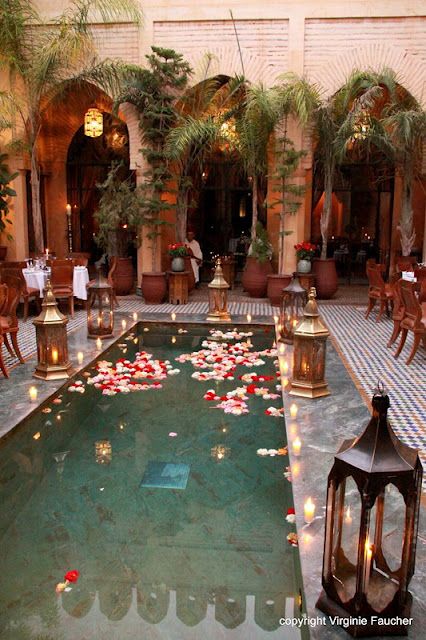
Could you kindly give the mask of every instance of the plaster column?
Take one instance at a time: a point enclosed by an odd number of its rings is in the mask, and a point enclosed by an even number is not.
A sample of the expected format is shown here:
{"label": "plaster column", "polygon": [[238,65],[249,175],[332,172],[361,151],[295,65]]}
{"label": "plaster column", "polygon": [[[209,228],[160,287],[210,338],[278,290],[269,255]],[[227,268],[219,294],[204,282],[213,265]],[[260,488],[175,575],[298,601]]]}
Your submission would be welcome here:
{"label": "plaster column", "polygon": [[14,161],[12,160],[8,162],[9,169],[11,173],[18,171],[18,176],[12,181],[11,186],[16,192],[17,195],[10,200],[10,209],[8,217],[11,220],[12,224],[8,226],[6,233],[10,233],[12,237],[9,241],[6,237],[6,234],[2,234],[1,242],[8,246],[7,260],[23,260],[28,257],[29,253],[28,237],[27,202],[26,179],[26,170],[17,168],[22,165],[22,160]]}

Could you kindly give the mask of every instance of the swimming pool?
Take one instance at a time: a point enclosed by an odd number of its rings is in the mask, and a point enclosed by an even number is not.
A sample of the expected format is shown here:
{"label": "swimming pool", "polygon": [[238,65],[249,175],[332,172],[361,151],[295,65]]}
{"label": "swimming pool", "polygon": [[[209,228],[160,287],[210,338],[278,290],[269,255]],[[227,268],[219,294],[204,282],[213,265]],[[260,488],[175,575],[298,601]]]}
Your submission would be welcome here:
{"label": "swimming pool", "polygon": [[[298,549],[286,539],[296,528],[285,516],[293,506],[291,484],[285,476],[288,459],[284,452],[286,442],[281,397],[275,398],[277,381],[272,346],[274,336],[270,327],[254,327],[252,336],[222,339],[210,333],[207,325],[139,324],[76,378],[58,391],[0,443],[1,546],[0,569],[0,636],[1,640],[129,638],[194,639],[239,638],[305,638],[308,631],[279,627],[279,618],[303,615],[304,601]],[[71,590],[56,594],[55,587],[67,571],[77,569],[81,575]],[[115,363],[114,377],[107,362]]]}

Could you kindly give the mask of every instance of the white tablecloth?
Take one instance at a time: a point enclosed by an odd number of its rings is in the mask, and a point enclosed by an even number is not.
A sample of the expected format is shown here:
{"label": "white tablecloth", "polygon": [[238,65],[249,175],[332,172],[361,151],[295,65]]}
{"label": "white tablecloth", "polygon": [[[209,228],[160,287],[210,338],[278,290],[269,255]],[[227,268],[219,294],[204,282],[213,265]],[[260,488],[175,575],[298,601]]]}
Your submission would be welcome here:
{"label": "white tablecloth", "polygon": [[[74,296],[83,300],[87,300],[87,291],[86,286],[89,281],[88,271],[86,267],[74,267],[73,278],[73,288]],[[40,297],[43,297],[45,285],[49,275],[48,271],[38,270],[23,269],[23,273],[28,286],[34,288],[38,288],[40,292]]]}

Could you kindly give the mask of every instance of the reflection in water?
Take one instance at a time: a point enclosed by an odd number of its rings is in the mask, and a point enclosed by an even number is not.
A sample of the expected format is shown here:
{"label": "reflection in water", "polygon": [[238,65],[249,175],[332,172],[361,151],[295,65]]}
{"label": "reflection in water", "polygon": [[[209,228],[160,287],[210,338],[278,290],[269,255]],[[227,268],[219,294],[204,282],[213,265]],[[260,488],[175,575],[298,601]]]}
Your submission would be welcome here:
{"label": "reflection in water", "polygon": [[[222,418],[203,397],[207,386],[192,379],[193,365],[183,363],[180,374],[164,381],[161,390],[106,396],[90,385],[84,394],[62,391],[62,422],[58,424],[59,407],[52,401],[48,422],[41,411],[34,413],[0,449],[0,534],[3,552],[0,556],[0,629],[6,629],[0,640],[35,640],[42,635],[63,640],[89,640],[155,637],[159,640],[213,640],[225,638],[276,638],[291,640],[304,637],[298,629],[282,631],[278,618],[293,613],[301,584],[298,550],[285,541],[290,526],[281,514],[294,505],[290,485],[282,475],[283,458],[258,457],[259,437],[268,449],[285,446],[284,430],[265,414],[265,400],[254,395],[249,400],[250,414]],[[173,361],[180,353],[199,349],[207,327],[194,327],[171,343],[172,329],[154,326],[145,334],[153,357]],[[143,487],[140,483],[150,463],[161,465],[187,465],[190,470],[186,490]],[[79,569],[80,579],[68,594],[55,595],[55,585],[69,569]],[[236,380],[214,381],[220,397],[241,383]],[[252,337],[255,350],[270,347],[270,338],[261,333]],[[258,373],[275,375],[274,363],[268,358]],[[116,346],[101,357],[113,361],[123,356]],[[132,361],[138,346],[129,339],[127,357]],[[37,442],[31,437],[38,432],[42,435]]]}

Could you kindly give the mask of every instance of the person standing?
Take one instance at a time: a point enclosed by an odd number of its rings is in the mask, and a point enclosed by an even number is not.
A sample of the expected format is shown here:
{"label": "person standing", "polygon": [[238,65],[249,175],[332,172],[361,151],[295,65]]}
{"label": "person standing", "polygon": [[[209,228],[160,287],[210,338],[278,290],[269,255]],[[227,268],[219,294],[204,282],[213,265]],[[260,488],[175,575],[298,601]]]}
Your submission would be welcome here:
{"label": "person standing", "polygon": [[196,286],[199,282],[199,269],[202,262],[203,255],[201,249],[199,242],[195,238],[195,233],[192,229],[188,229],[186,235],[185,244],[190,251],[191,255],[191,265],[193,270]]}

